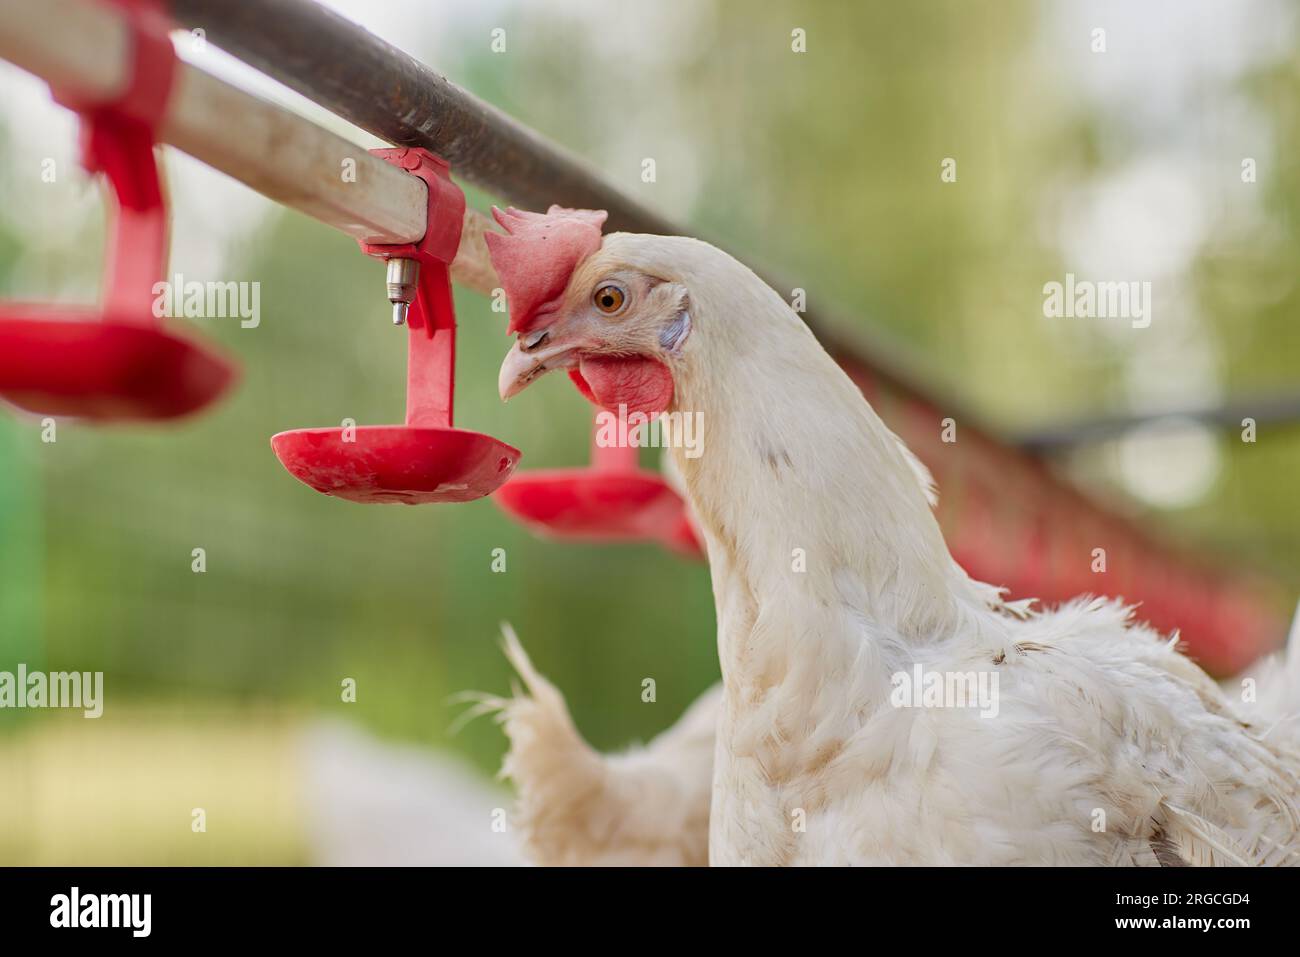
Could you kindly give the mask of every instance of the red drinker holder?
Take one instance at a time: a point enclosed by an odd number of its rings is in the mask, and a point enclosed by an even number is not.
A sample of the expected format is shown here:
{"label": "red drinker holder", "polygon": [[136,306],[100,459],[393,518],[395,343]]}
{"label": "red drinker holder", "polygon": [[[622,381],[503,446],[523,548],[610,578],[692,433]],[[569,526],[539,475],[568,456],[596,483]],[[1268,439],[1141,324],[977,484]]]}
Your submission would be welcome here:
{"label": "red drinker holder", "polygon": [[383,245],[360,243],[365,254],[384,259],[411,259],[419,264],[418,285],[408,313],[407,402],[405,424],[301,429],[279,433],[270,440],[275,453],[288,472],[317,491],[356,502],[417,504],[470,501],[493,493],[508,479],[520,457],[520,451],[490,436],[452,427],[456,326],[449,271],[459,245],[465,207],[464,193],[451,181],[447,162],[422,149],[384,148],[371,153],[424,180],[428,187],[429,203],[426,233],[417,244]]}
{"label": "red drinker holder", "polygon": [[652,541],[686,557],[702,558],[702,550],[689,521],[684,501],[659,473],[639,468],[636,446],[608,446],[597,442],[598,428],[593,434],[591,465],[581,468],[542,470],[518,473],[495,494],[494,500],[508,514],[532,530],[548,538],[601,542]]}
{"label": "red drinker holder", "polygon": [[132,34],[132,74],[125,93],[111,102],[79,102],[55,92],[56,99],[81,113],[83,165],[91,172],[104,172],[116,200],[110,211],[102,307],[0,303],[0,396],[13,404],[39,414],[78,416],[101,421],[170,419],[192,413],[215,401],[237,377],[233,364],[189,339],[166,333],[154,311],[155,285],[166,273],[168,215],[154,149],[155,134],[167,105],[177,61],[168,35],[169,23],[157,3],[144,0],[115,0],[126,13]]}

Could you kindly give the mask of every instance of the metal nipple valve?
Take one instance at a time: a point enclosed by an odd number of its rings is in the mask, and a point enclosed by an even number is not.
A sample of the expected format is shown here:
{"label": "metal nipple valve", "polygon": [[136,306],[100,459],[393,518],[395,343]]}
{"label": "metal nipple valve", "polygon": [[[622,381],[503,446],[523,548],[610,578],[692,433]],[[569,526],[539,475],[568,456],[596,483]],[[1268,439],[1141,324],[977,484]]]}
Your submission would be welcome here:
{"label": "metal nipple valve", "polygon": [[417,260],[398,258],[387,259],[387,268],[386,281],[388,298],[393,307],[393,325],[403,325],[406,321],[408,309],[416,294],[419,271],[419,264]]}

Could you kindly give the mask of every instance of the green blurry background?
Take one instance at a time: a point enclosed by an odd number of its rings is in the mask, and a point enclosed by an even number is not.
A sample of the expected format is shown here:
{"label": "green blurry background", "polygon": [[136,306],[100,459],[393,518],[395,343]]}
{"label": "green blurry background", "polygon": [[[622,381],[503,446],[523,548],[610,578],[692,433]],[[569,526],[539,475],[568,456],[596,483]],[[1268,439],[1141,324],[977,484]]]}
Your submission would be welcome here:
{"label": "green blurry background", "polygon": [[[1293,3],[739,3],[431,3],[333,4],[474,92],[590,159],[612,182],[749,260],[779,266],[819,305],[834,304],[847,340],[881,329],[912,348],[943,389],[1010,433],[1061,420],[1295,390],[1300,343],[1296,210],[1300,195],[1300,42]],[[289,863],[322,860],[311,807],[323,797],[302,738],[329,719],[361,727],[379,749],[403,742],[453,752],[485,773],[495,772],[505,742],[488,720],[449,734],[457,691],[508,687],[497,625],[511,621],[540,668],[563,689],[585,737],[604,750],[653,736],[718,676],[707,571],[651,547],[589,547],[536,541],[486,501],[458,507],[362,507],[311,493],[280,469],[267,439],[287,427],[398,421],[403,409],[405,334],[389,327],[381,266],[325,227],[269,204],[184,157],[168,154],[177,210],[173,267],[190,278],[261,282],[261,326],[246,330],[228,318],[191,323],[241,359],[243,385],[217,410],[171,429],[96,428],[60,421],[56,443],[42,443],[39,419],[0,415],[0,667],[105,672],[105,717],[0,710],[0,863]],[[1195,428],[1155,439],[1136,435],[1071,454],[1057,465],[1093,492],[1183,542],[1300,585],[1300,436],[1274,427],[1251,446]],[[0,296],[92,299],[103,226],[98,194],[73,167],[73,126],[30,78],[4,67],[0,143]],[[509,341],[486,300],[461,290],[458,422],[522,447],[527,468],[578,463],[586,458],[588,408],[565,381],[549,379],[506,408],[496,396],[496,369]],[[1083,278],[1152,279],[1158,296],[1151,330],[1045,321],[1041,286],[1069,270]],[[207,50],[182,55],[324,120],[322,115]],[[68,174],[40,183],[41,158],[56,157]],[[939,183],[942,158],[958,159],[958,183]],[[209,810],[208,833],[190,830],[192,807]],[[807,30],[808,53],[790,52],[793,28]],[[357,679],[357,703],[340,701],[340,681]],[[1107,29],[1107,52],[1090,51],[1092,28]],[[640,181],[642,158],[656,158],[657,182]],[[1258,182],[1241,182],[1242,158],[1256,159]],[[492,28],[506,29],[507,52],[490,51]],[[657,702],[641,702],[642,678],[657,680]],[[206,549],[207,572],[191,572],[192,549]],[[506,549],[507,572],[491,571],[495,548]]]}

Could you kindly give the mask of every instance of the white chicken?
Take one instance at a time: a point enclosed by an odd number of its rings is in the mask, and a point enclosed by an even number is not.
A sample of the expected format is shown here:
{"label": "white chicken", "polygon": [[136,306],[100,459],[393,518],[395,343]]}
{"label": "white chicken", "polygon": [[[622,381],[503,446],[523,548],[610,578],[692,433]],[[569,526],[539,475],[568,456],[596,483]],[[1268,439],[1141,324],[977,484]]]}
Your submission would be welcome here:
{"label": "white chicken", "polygon": [[[928,476],[786,303],[742,264],[705,243],[686,238],[599,233],[603,214],[552,209],[549,214],[497,213],[508,234],[487,237],[519,337],[501,368],[500,391],[508,399],[548,370],[564,367],[593,402],[623,413],[695,415],[705,440],[699,458],[674,454],[707,544],[715,598],[723,685],[714,755],[708,857],[714,865],[1297,863],[1300,859],[1300,750],[1294,722],[1254,726],[1197,666],[1116,602],[1084,597],[1044,613],[1003,601],[998,588],[971,580],[950,556],[930,508]],[[1295,682],[1285,692],[1285,709],[1297,707]]]}

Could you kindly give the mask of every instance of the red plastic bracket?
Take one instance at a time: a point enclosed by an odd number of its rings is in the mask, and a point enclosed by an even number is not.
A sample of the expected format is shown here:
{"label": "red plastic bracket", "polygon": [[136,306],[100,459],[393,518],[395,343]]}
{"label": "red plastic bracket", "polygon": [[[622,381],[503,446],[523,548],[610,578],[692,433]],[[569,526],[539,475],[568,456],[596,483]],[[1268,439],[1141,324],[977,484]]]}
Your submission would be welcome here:
{"label": "red plastic bracket", "polygon": [[120,122],[135,122],[151,133],[156,130],[165,114],[172,90],[178,60],[169,36],[172,25],[161,0],[102,0],[106,5],[116,7],[125,15],[130,31],[130,54],[132,62],[125,90],[106,101],[80,98],[69,92],[52,89],[52,95],[57,102],[85,116],[101,112]]}
{"label": "red plastic bracket", "polygon": [[406,425],[411,426],[452,427],[454,407],[456,324],[449,269],[459,247],[466,203],[463,192],[451,181],[447,162],[421,148],[385,148],[372,150],[372,154],[423,180],[428,188],[428,207],[426,233],[418,243],[395,245],[358,243],[365,254],[386,260],[394,258],[413,259],[420,263],[417,294],[409,309],[407,323],[409,329]]}
{"label": "red plastic bracket", "polygon": [[154,147],[173,89],[177,58],[169,35],[170,23],[159,0],[104,0],[122,9],[131,27],[131,69],[126,89],[110,101],[86,102],[52,89],[53,99],[81,113],[82,164],[90,173],[103,173],[114,188],[118,207],[106,253],[105,313],[136,324],[152,325],[152,285],[165,274],[168,246],[168,212]]}

